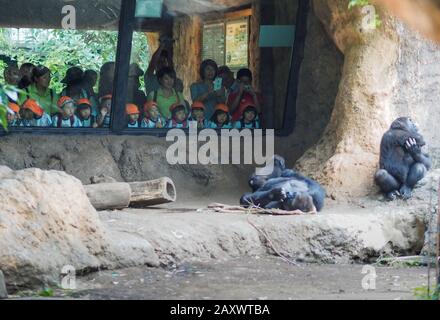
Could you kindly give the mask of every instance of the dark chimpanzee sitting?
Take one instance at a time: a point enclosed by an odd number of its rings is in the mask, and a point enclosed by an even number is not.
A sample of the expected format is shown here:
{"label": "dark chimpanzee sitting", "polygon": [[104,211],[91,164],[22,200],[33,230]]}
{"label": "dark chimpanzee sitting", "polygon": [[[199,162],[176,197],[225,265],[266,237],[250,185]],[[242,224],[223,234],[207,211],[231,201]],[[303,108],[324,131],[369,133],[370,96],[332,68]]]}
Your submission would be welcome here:
{"label": "dark chimpanzee sitting", "polygon": [[317,182],[304,176],[293,170],[285,169],[284,159],[279,156],[274,156],[274,170],[272,174],[268,176],[261,176],[253,175],[250,179],[249,183],[254,192],[246,194],[240,199],[240,204],[244,206],[254,205],[268,209],[281,209],[291,211],[296,210],[300,210],[304,212],[321,211],[324,205],[325,191]]}
{"label": "dark chimpanzee sitting", "polygon": [[381,142],[380,151],[380,168],[375,175],[375,181],[376,183],[389,200],[395,200],[399,195],[404,199],[409,199],[412,195],[412,191],[415,185],[425,176],[427,171],[431,168],[431,160],[428,154],[423,153],[421,149],[425,144],[423,137],[419,134],[417,126],[413,123],[411,119],[406,117],[401,117],[394,121],[389,129],[384,135]]}

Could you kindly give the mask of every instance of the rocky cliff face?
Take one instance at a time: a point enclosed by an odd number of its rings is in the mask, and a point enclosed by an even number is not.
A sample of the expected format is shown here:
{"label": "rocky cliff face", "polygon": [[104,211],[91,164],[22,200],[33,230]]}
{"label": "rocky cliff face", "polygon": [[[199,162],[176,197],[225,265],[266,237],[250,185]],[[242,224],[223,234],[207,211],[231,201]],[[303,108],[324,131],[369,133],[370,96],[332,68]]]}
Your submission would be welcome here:
{"label": "rocky cliff face", "polygon": [[392,121],[399,116],[410,116],[416,119],[430,146],[430,150],[434,157],[438,146],[438,131],[432,125],[439,116],[436,99],[440,94],[440,68],[436,62],[439,54],[438,46],[430,43],[406,28],[385,13],[380,12],[382,25],[379,29],[368,30],[362,29],[363,16],[360,10],[348,11],[345,1],[332,0],[328,1],[317,0],[313,2],[315,12],[336,45],[344,55],[344,64],[338,93],[330,121],[319,142],[305,153],[303,157],[298,161],[297,166],[301,171],[314,177],[326,186],[330,194],[339,199],[364,196],[376,192],[372,177],[378,165],[380,139]]}

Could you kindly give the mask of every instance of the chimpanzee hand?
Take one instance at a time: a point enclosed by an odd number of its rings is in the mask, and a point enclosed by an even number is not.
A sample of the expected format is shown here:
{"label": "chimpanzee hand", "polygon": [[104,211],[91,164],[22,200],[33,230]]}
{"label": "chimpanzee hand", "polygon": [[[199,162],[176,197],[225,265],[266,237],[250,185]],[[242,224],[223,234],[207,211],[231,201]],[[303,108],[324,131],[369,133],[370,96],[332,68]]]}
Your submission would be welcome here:
{"label": "chimpanzee hand", "polygon": [[421,147],[419,146],[414,138],[409,138],[405,143],[405,147],[407,150],[411,155],[420,155],[421,151]]}

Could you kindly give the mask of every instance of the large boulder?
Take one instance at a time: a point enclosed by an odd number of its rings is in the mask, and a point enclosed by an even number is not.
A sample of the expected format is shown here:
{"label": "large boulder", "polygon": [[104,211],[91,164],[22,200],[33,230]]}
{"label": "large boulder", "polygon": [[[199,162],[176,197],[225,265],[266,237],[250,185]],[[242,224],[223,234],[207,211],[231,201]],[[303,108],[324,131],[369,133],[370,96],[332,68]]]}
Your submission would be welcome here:
{"label": "large boulder", "polygon": [[7,291],[6,289],[6,285],[4,280],[4,276],[1,270],[0,271],[0,299],[4,299],[8,297]]}
{"label": "large boulder", "polygon": [[153,265],[157,264],[154,252],[149,243],[133,243],[130,238],[119,236],[117,243],[104,228],[97,213],[90,203],[82,184],[79,180],[63,172],[32,169],[13,171],[5,167],[0,167],[0,268],[4,273],[7,285],[12,291],[47,284],[58,284],[64,266],[73,266],[77,272],[102,268],[130,265],[135,261]]}

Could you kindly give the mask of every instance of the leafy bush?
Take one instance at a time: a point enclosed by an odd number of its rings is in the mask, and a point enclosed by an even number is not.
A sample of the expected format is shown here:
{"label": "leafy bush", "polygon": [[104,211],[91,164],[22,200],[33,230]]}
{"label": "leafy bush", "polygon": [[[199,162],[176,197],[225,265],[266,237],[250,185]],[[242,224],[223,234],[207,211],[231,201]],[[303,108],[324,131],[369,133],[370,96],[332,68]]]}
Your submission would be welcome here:
{"label": "leafy bush", "polygon": [[[90,69],[94,70],[98,72],[104,63],[110,61],[115,61],[118,36],[117,31],[96,31],[58,30],[26,29],[26,38],[19,43],[11,43],[10,36],[12,29],[0,29],[0,51],[7,59],[17,61],[19,65],[26,62],[30,62],[39,65],[43,65],[49,68],[52,72],[52,81],[51,86],[55,91],[60,92],[63,88],[62,80],[68,68],[74,66],[80,66],[83,70]],[[132,62],[136,62],[145,70],[150,59],[150,51],[148,45],[146,36],[142,33],[134,33],[133,37]],[[0,61],[0,81],[3,82],[3,71],[7,64],[6,61]]]}

